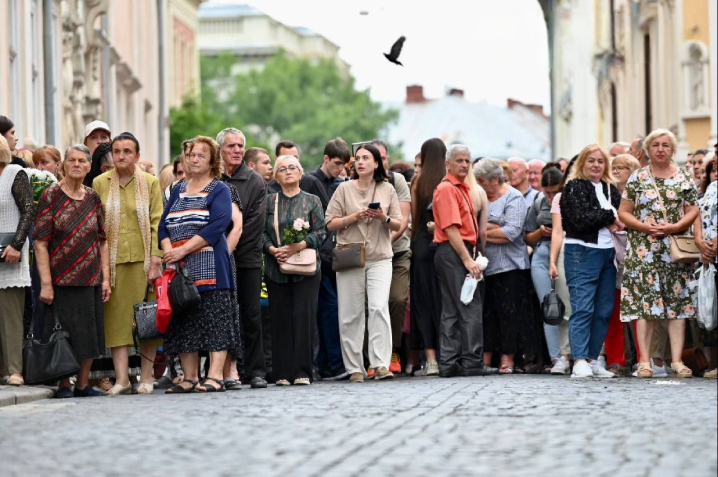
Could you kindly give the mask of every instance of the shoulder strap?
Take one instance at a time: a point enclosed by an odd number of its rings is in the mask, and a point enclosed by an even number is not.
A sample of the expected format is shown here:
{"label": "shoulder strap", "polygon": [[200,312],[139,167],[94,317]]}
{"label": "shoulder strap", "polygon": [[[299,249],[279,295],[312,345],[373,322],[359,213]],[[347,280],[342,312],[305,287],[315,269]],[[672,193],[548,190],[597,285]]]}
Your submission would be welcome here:
{"label": "shoulder strap", "polygon": [[[458,184],[454,185],[466,201],[469,212],[472,219],[472,223],[476,236],[477,243],[475,247],[474,254],[474,259],[476,258],[478,251],[479,233],[479,229],[475,210],[472,214],[472,208],[471,203],[469,199]],[[450,182],[447,178],[441,181],[444,182]]]}
{"label": "shoulder strap", "polygon": [[278,205],[279,193],[277,193],[275,198],[274,213],[274,227],[277,240],[277,246],[281,248],[281,238],[279,234],[278,219]]}
{"label": "shoulder strap", "polygon": [[661,206],[661,210],[663,214],[665,222],[669,224],[669,222],[666,210],[664,205],[664,201],[659,189],[658,189],[652,172],[650,167],[649,166],[648,170],[652,185],[657,194],[658,199],[660,200]]}

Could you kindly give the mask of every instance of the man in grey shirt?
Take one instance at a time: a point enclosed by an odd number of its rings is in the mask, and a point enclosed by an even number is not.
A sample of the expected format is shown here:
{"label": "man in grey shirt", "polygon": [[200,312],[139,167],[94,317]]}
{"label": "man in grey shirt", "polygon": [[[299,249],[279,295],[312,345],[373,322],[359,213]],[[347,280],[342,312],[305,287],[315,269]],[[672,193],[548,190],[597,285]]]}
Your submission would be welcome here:
{"label": "man in grey shirt", "polygon": [[[393,351],[389,370],[393,373],[398,373],[402,371],[399,355],[402,341],[402,330],[405,319],[408,300],[408,291],[411,256],[410,239],[405,235],[408,225],[411,207],[411,197],[410,190],[405,179],[402,174],[388,172],[390,177],[389,182],[395,187],[402,215],[401,228],[396,232],[392,232],[391,237],[393,248],[393,265],[392,280],[389,299],[390,320],[391,322]],[[390,157],[387,144],[379,139],[374,139],[371,144],[379,150],[385,170],[389,170]]]}

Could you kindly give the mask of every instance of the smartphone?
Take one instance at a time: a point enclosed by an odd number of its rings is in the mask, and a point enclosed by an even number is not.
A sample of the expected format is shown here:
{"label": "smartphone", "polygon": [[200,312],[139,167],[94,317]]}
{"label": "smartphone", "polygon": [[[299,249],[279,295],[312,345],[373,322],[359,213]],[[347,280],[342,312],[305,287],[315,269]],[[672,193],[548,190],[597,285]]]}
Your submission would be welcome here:
{"label": "smartphone", "polygon": [[380,206],[381,205],[380,202],[373,202],[368,205],[368,208],[373,209],[378,209]]}

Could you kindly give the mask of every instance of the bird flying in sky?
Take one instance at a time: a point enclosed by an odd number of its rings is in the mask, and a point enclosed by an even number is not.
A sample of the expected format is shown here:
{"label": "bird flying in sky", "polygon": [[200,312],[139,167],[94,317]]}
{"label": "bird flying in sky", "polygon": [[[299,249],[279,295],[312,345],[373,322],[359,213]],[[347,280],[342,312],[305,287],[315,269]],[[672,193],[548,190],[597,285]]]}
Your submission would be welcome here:
{"label": "bird flying in sky", "polygon": [[389,61],[403,67],[403,64],[398,61],[405,39],[402,35],[393,45],[389,54],[383,54]]}

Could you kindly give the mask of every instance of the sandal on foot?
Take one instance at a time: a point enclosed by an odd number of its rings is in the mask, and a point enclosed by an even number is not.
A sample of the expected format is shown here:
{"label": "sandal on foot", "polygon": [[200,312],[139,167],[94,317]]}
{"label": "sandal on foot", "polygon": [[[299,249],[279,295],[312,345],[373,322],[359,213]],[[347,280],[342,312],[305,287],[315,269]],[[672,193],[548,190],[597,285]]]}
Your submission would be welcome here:
{"label": "sandal on foot", "polygon": [[15,386],[17,387],[25,385],[23,376],[19,374],[13,374],[6,380],[5,384],[9,386]]}
{"label": "sandal on foot", "polygon": [[309,385],[311,384],[309,378],[305,378],[307,377],[303,378],[299,378],[295,379],[293,384],[296,385]]}
{"label": "sandal on foot", "polygon": [[241,390],[242,388],[242,383],[239,381],[235,379],[231,378],[223,379],[223,383],[226,390]]}
{"label": "sandal on foot", "polygon": [[[217,379],[209,377],[205,377],[198,385],[204,387],[204,390],[195,388],[195,392],[204,393],[224,392],[225,388],[222,380]],[[216,384],[209,383],[211,381]]]}
{"label": "sandal on foot", "polygon": [[515,369],[511,366],[505,365],[501,365],[499,369],[499,374],[513,374],[514,370]]}
{"label": "sandal on foot", "polygon": [[280,379],[275,382],[276,387],[277,386],[290,386],[290,382],[288,380],[284,379]]}
{"label": "sandal on foot", "polygon": [[154,392],[154,386],[153,384],[145,383],[140,383],[137,388],[137,394],[153,394]]}
{"label": "sandal on foot", "polygon": [[[175,394],[194,393],[196,387],[200,382],[196,380],[192,380],[184,379],[183,380],[169,388],[165,390],[165,394]],[[187,383],[191,384],[191,387],[186,387],[182,386],[183,383]]]}
{"label": "sandal on foot", "polygon": [[691,369],[682,362],[671,363],[671,368],[673,369],[675,378],[692,378],[693,374]]}
{"label": "sandal on foot", "polygon": [[653,376],[653,372],[652,367],[650,363],[638,363],[637,373],[637,377],[646,379],[647,378],[652,378]]}
{"label": "sandal on foot", "polygon": [[130,382],[127,386],[123,386],[119,384],[116,384],[106,391],[106,395],[111,396],[126,395],[130,395],[132,391],[132,385]]}

